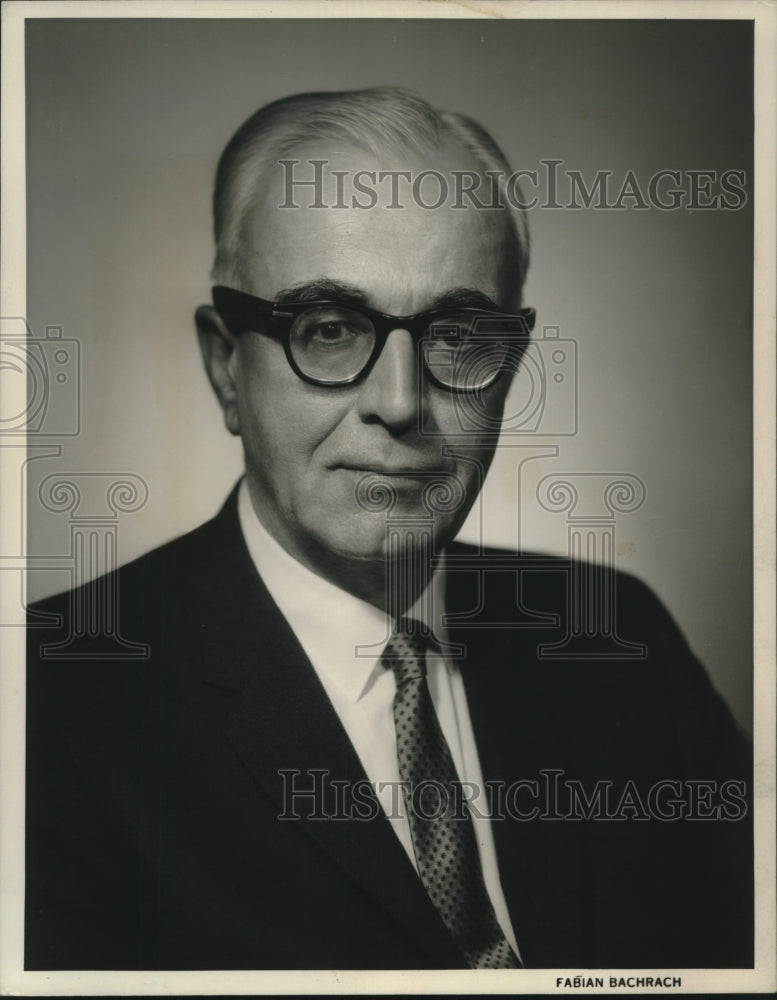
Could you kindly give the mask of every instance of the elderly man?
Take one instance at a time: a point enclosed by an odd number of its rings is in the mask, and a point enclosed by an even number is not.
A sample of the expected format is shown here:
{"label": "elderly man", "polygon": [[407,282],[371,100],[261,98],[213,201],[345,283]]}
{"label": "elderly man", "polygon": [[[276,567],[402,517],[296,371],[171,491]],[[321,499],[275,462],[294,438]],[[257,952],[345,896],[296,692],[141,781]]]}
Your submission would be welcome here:
{"label": "elderly man", "polygon": [[[296,96],[262,108],[239,129],[221,158],[216,181],[214,303],[196,310],[201,352],[229,432],[242,438],[246,473],[215,520],[121,569],[114,580],[123,634],[150,649],[143,663],[91,658],[47,662],[53,634],[31,630],[28,712],[27,966],[31,968],[478,968],[747,965],[751,963],[748,746],[663,608],[637,581],[600,572],[618,595],[618,629],[641,658],[553,657],[542,654],[565,634],[573,563],[469,548],[453,541],[478,494],[493,456],[506,395],[529,339],[534,313],[520,301],[529,256],[526,224],[503,154],[480,126],[398,89]],[[67,627],[106,582],[46,603]]]}

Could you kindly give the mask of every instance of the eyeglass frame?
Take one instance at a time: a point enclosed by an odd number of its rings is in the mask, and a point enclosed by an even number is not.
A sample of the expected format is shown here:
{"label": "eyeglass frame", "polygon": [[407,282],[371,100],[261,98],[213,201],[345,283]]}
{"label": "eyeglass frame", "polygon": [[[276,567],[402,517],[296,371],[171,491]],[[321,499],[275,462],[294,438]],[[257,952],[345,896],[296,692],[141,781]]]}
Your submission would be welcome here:
{"label": "eyeglass frame", "polygon": [[[522,308],[515,313],[487,310],[478,307],[460,306],[429,310],[406,316],[396,316],[378,311],[360,303],[354,304],[332,299],[296,302],[274,302],[225,286],[217,285],[212,288],[213,305],[229,331],[235,336],[256,328],[253,321],[257,318],[279,321],[285,324],[282,330],[269,330],[265,328],[255,330],[281,342],[289,365],[297,376],[306,383],[327,388],[336,388],[352,386],[368,376],[381,354],[390,333],[397,329],[407,330],[418,345],[436,318],[441,320],[454,314],[517,321],[522,325],[522,333],[504,339],[528,343],[536,320],[536,310],[531,307]],[[315,378],[302,371],[292,353],[291,332],[294,320],[306,311],[322,307],[346,308],[361,313],[370,320],[375,331],[375,342],[370,356],[359,372],[345,380],[334,382]],[[437,387],[455,393],[477,392],[494,385],[503,374],[503,369],[487,385],[470,388],[447,385],[435,376],[423,356],[424,373]]]}

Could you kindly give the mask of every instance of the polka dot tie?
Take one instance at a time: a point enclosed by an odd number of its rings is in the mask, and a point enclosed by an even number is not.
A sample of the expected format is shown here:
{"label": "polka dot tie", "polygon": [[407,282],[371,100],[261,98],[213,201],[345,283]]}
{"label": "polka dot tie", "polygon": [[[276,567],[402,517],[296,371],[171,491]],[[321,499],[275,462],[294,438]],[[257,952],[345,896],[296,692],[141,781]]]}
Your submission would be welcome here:
{"label": "polka dot tie", "polygon": [[397,683],[393,706],[400,776],[405,784],[405,800],[414,851],[422,883],[469,966],[474,969],[518,968],[520,964],[499,926],[483,878],[472,818],[457,789],[459,781],[448,746],[439,724],[426,681],[426,649],[429,641],[422,636],[423,625],[411,619],[400,619],[383,655],[383,663],[393,671]]}

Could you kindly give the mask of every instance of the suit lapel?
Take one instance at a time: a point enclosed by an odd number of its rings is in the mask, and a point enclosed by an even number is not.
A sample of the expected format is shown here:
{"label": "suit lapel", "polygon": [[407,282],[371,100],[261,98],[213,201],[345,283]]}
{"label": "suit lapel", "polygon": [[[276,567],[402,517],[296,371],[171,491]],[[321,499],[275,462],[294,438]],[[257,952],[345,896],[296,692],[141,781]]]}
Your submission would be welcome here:
{"label": "suit lapel", "polygon": [[[524,628],[459,628],[450,629],[451,642],[464,644],[466,651],[461,667],[484,782],[506,789],[519,779],[542,780],[539,770],[556,768],[559,759],[545,748],[549,741],[536,706],[553,705],[560,696],[551,667],[536,662],[537,630]],[[584,867],[580,830],[565,820],[515,820],[503,801],[500,818],[492,818],[492,828],[502,886],[524,963],[529,967],[583,963],[585,944],[580,936],[584,921]],[[471,574],[451,574],[446,598],[449,611],[462,614],[481,605],[480,581],[476,570]],[[496,608],[491,600],[488,610],[495,619],[507,622],[515,619],[515,607]],[[538,610],[554,610],[550,598]],[[504,586],[501,593],[514,596],[518,591]],[[568,957],[566,963],[559,960],[560,954]],[[550,746],[556,746],[555,737],[551,737]]]}
{"label": "suit lapel", "polygon": [[[213,529],[199,578],[207,582],[198,593],[198,619],[203,630],[203,675],[206,682],[233,690],[238,697],[227,725],[227,738],[265,792],[277,803],[279,815],[289,807],[288,786],[294,780],[298,788],[312,788],[312,769],[326,772],[325,787],[332,789],[331,781],[345,782],[345,789],[367,781],[364,770],[320,682],[294,634],[267,591],[252,562],[242,539],[234,492],[218,517],[211,524]],[[462,968],[463,962],[382,810],[370,821],[302,818],[297,823],[336,863],[402,925],[417,944],[426,948],[437,964]],[[330,797],[324,811],[330,816],[336,808]],[[301,772],[293,779],[288,773]]]}

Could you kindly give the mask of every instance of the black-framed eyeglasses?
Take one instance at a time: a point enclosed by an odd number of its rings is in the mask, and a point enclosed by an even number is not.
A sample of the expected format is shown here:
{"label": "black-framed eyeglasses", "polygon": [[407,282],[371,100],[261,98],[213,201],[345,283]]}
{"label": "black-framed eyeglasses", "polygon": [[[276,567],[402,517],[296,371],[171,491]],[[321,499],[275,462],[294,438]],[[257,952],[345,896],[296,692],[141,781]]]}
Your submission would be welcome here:
{"label": "black-framed eyeglasses", "polygon": [[505,371],[517,369],[535,323],[535,309],[528,308],[509,314],[472,307],[458,307],[428,311],[409,316],[392,316],[364,306],[332,301],[292,302],[271,302],[225,286],[215,286],[212,291],[214,305],[230,333],[237,335],[250,331],[261,332],[282,341],[289,364],[299,378],[314,385],[335,387],[351,385],[367,375],[379,357],[390,332],[397,329],[407,330],[417,343],[426,375],[439,387],[454,391],[471,392],[489,388]]}

